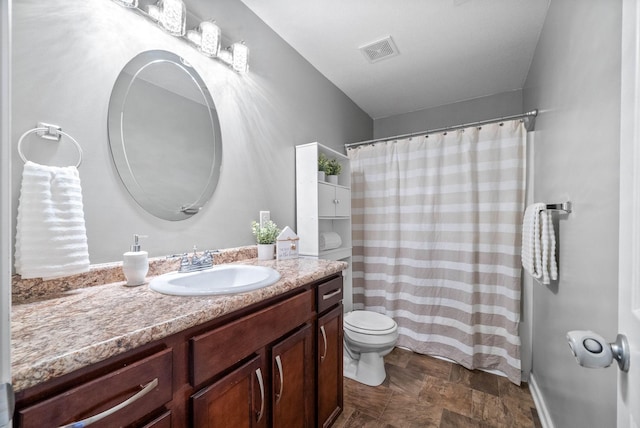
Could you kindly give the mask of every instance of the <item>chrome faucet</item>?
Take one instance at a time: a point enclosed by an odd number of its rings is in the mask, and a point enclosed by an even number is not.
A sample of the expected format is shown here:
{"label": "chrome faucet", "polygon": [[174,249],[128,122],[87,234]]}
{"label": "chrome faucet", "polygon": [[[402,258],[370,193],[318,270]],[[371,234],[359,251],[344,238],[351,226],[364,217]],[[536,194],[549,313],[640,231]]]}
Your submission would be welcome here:
{"label": "chrome faucet", "polygon": [[197,247],[194,245],[192,254],[185,253],[177,255],[170,255],[166,258],[180,258],[180,267],[178,271],[182,273],[202,270],[210,268],[214,265],[213,254],[218,251],[205,250],[200,257],[197,253]]}

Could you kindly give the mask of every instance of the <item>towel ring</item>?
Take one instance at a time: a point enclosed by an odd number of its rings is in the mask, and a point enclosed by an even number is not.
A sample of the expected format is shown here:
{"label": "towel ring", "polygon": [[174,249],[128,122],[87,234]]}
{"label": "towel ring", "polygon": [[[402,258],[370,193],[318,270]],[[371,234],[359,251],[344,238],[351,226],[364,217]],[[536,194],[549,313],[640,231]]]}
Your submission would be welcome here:
{"label": "towel ring", "polygon": [[[25,163],[28,161],[24,155],[21,148],[24,138],[29,135],[35,132],[44,131],[48,131],[51,129],[47,127],[37,127],[32,129],[31,129],[22,134],[18,141],[18,152],[20,157]],[[72,137],[67,133],[59,129],[55,130],[57,133],[66,137],[75,145],[79,153],[79,159],[76,165],[75,164],[76,168],[80,166],[82,159],[83,152],[81,147],[79,143]]]}

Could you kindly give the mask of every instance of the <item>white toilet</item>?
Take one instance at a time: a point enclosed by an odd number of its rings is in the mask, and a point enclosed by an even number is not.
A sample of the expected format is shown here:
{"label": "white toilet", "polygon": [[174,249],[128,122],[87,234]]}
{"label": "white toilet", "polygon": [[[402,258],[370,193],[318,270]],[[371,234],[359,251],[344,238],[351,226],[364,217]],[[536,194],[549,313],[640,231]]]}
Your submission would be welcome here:
{"label": "white toilet", "polygon": [[398,338],[397,325],[393,319],[385,315],[370,311],[358,310],[345,314],[343,323],[344,331],[344,375],[361,383],[372,386],[380,385],[386,377],[383,357],[391,352]]}

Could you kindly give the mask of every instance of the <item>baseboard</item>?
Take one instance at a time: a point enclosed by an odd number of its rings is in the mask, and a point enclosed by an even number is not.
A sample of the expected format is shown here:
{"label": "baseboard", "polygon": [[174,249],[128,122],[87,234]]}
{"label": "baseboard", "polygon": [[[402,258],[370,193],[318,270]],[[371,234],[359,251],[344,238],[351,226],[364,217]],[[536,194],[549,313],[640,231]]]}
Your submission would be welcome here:
{"label": "baseboard", "polygon": [[536,381],[534,373],[529,373],[529,388],[536,407],[537,412],[541,423],[544,428],[555,428],[553,423],[548,409]]}

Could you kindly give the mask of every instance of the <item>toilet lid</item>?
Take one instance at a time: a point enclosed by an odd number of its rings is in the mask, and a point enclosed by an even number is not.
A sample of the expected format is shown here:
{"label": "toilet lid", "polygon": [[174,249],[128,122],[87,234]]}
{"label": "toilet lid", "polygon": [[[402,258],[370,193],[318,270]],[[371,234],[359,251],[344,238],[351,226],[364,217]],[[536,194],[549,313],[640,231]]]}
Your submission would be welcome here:
{"label": "toilet lid", "polygon": [[376,312],[360,310],[351,312],[345,315],[344,320],[344,327],[350,330],[367,334],[385,334],[396,329],[397,325],[393,319],[385,315]]}

